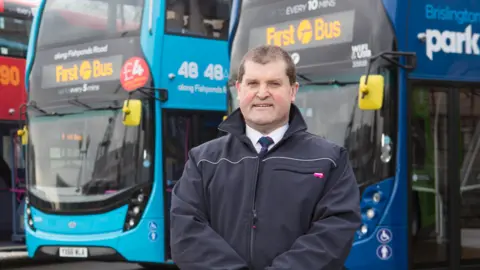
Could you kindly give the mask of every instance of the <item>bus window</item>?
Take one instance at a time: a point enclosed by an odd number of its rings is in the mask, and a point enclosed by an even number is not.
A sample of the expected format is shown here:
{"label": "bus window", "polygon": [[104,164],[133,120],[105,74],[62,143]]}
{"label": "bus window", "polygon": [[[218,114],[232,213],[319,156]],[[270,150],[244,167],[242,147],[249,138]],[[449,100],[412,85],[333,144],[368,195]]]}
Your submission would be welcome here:
{"label": "bus window", "polygon": [[10,17],[11,16],[0,15],[0,55],[4,56],[15,57],[26,57],[26,53],[27,49],[28,41],[31,25],[31,18],[28,19],[22,18],[23,19]]}
{"label": "bus window", "polygon": [[78,42],[81,40],[87,40],[113,38],[123,36],[131,32],[135,33],[140,30],[143,6],[143,0],[121,1],[115,2],[91,0],[47,0],[45,9],[42,18],[37,44],[39,47],[59,45],[67,42]]}
{"label": "bus window", "polygon": [[194,36],[200,36],[209,38],[226,40],[228,37],[229,19],[231,7],[231,0],[207,0],[199,2],[199,0],[167,0],[166,23],[166,33]]}

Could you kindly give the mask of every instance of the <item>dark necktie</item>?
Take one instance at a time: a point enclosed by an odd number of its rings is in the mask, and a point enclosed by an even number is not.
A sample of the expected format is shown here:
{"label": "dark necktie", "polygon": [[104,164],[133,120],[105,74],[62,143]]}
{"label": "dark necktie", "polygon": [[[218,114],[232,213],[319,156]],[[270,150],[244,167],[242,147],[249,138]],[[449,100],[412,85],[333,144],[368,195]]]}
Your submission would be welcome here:
{"label": "dark necktie", "polygon": [[263,136],[265,137],[261,137],[258,142],[259,142],[262,148],[261,149],[259,155],[263,155],[268,151],[268,147],[274,143],[273,139],[267,136]]}

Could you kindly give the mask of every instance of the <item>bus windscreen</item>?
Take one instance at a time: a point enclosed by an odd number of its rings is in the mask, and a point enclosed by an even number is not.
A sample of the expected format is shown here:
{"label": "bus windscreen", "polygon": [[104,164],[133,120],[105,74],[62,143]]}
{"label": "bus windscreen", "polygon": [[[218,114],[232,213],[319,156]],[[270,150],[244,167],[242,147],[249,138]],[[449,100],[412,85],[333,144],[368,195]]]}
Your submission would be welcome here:
{"label": "bus windscreen", "polygon": [[28,45],[29,36],[34,13],[38,4],[37,1],[4,0],[6,1],[0,1],[0,56],[21,58],[25,58]]}
{"label": "bus windscreen", "polygon": [[88,0],[47,0],[45,8],[42,15],[39,38],[37,42],[38,49],[49,48],[89,41],[125,36],[132,33],[136,33],[140,30],[143,10],[143,0],[108,1]]}

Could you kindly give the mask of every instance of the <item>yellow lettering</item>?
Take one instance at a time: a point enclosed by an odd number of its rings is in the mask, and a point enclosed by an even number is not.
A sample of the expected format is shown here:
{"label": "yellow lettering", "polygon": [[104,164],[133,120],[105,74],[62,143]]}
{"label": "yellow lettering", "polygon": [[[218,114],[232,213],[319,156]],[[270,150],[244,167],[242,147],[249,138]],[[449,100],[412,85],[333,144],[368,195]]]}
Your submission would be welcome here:
{"label": "yellow lettering", "polygon": [[56,82],[61,82],[65,80],[64,76],[65,76],[63,72],[63,66],[61,65],[57,66],[56,67]]}
{"label": "yellow lettering", "polygon": [[333,22],[332,30],[334,37],[340,37],[341,35],[341,25],[340,21],[336,20],[338,21]]}
{"label": "yellow lettering", "polygon": [[104,77],[113,75],[113,63],[110,62],[104,63],[97,59],[91,62],[87,60],[82,62],[79,66],[76,64],[69,68],[62,65],[56,66],[56,82],[60,83],[65,82],[77,81],[78,79],[88,80],[92,78]]}
{"label": "yellow lettering", "polygon": [[272,45],[272,44],[278,46],[285,46],[294,45],[295,43],[295,28],[292,24],[286,29],[282,30],[278,30],[274,27],[270,27],[266,29],[267,35],[267,44]]}
{"label": "yellow lettering", "polygon": [[278,43],[277,40],[276,29],[274,27],[270,27],[266,29],[267,35],[267,44],[270,45],[279,45],[279,41]]}
{"label": "yellow lettering", "polygon": [[20,72],[17,66],[11,66],[10,69],[10,84],[14,86],[16,86],[20,85]]}
{"label": "yellow lettering", "polygon": [[87,80],[91,78],[92,73],[92,69],[91,65],[89,61],[83,61],[81,65],[79,70],[80,76],[83,80]]}
{"label": "yellow lettering", "polygon": [[321,18],[315,20],[315,40],[320,40],[324,39],[325,36],[324,32],[324,20]]}
{"label": "yellow lettering", "polygon": [[104,68],[105,76],[109,76],[113,75],[113,63],[106,63],[104,66]]}
{"label": "yellow lettering", "polygon": [[75,64],[73,67],[68,70],[69,74],[69,80],[72,81],[77,80],[79,79],[78,74],[78,66]]}
{"label": "yellow lettering", "polygon": [[320,17],[312,20],[305,19],[301,21],[296,25],[291,24],[286,29],[280,29],[273,27],[266,27],[266,43],[269,45],[274,45],[283,47],[287,46],[294,45],[298,42],[305,45],[310,44],[313,40],[318,41],[328,39],[334,39],[340,37],[342,33],[342,25],[339,20],[327,21]]}
{"label": "yellow lettering", "polygon": [[321,18],[315,20],[315,40],[331,39],[340,37],[341,33],[341,25],[340,21],[326,22]]}
{"label": "yellow lettering", "polygon": [[94,60],[93,62],[94,78],[103,77],[109,76],[113,74],[113,70],[112,63],[103,63],[103,64],[98,60]]}
{"label": "yellow lettering", "polygon": [[19,86],[20,84],[20,72],[19,68],[15,66],[5,65],[0,65],[0,85],[3,86],[9,86],[7,85],[15,86]]}
{"label": "yellow lettering", "polygon": [[283,46],[294,45],[295,43],[295,29],[293,25],[290,25],[288,29],[286,31],[285,29],[284,41]]}
{"label": "yellow lettering", "polygon": [[94,78],[100,77],[104,75],[101,74],[103,74],[102,69],[102,65],[100,61],[98,60],[94,60],[93,62]]}
{"label": "yellow lettering", "polygon": [[60,66],[56,66],[56,82],[67,82],[69,81],[78,80],[78,66],[76,65],[70,68],[66,68],[62,65],[58,65]]}

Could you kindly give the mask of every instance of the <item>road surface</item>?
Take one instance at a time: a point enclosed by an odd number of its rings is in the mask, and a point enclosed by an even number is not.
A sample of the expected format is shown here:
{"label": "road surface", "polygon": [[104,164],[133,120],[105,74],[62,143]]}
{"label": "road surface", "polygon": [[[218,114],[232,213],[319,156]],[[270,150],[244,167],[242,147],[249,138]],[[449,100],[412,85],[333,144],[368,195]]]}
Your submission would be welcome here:
{"label": "road surface", "polygon": [[121,263],[115,263],[93,262],[75,262],[73,263],[65,263],[51,264],[36,266],[35,265],[23,267],[6,268],[9,270],[66,270],[64,269],[73,270],[132,270],[138,270],[145,269],[137,264]]}

